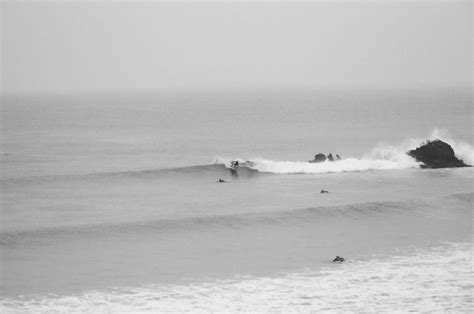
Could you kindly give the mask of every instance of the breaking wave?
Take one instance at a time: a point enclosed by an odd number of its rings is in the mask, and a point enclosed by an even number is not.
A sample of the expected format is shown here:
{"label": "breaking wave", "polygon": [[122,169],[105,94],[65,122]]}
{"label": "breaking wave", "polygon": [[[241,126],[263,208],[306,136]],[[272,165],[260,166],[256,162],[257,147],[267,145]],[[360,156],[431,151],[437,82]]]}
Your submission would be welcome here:
{"label": "breaking wave", "polygon": [[[318,163],[313,163],[305,161],[277,161],[259,158],[247,160],[239,158],[235,159],[240,163],[239,167],[244,167],[261,172],[270,173],[288,174],[295,173],[306,173],[311,174],[326,173],[345,172],[375,170],[388,170],[397,169],[418,168],[421,164],[406,154],[406,150],[397,147],[385,146],[379,146],[367,155],[360,158],[351,157],[335,161],[326,161]],[[231,159],[227,159],[218,157],[215,162],[217,164],[223,164],[230,168]]]}
{"label": "breaking wave", "polygon": [[[419,167],[419,163],[408,157],[401,160],[367,159],[348,158],[335,162],[331,162],[327,161],[320,163],[285,161],[278,161],[262,159],[246,160],[238,159],[243,167],[244,167],[261,172],[285,174],[296,173],[322,173],[345,172],[355,171],[376,170],[402,169]],[[215,163],[228,165],[230,160],[217,159]]]}
{"label": "breaking wave", "polygon": [[154,178],[171,175],[187,175],[191,176],[208,174],[217,175],[223,175],[231,169],[231,161],[238,160],[240,165],[237,169],[238,176],[252,176],[261,173],[288,174],[317,174],[377,170],[386,170],[419,168],[422,163],[407,155],[407,151],[417,148],[427,139],[432,140],[439,139],[451,145],[455,152],[456,156],[468,164],[474,164],[474,149],[470,144],[453,139],[446,131],[436,129],[426,138],[410,138],[396,145],[384,143],[380,143],[369,152],[361,157],[350,157],[331,162],[312,163],[307,161],[283,161],[261,158],[221,157],[214,157],[214,164],[188,166],[175,168],[130,171],[64,175],[30,177],[1,180],[0,182],[6,181],[11,182],[38,181],[63,179],[70,180],[83,179],[140,178]]}
{"label": "breaking wave", "polygon": [[320,271],[309,269],[282,274],[272,277],[237,276],[233,278],[202,282],[198,281],[185,284],[151,285],[135,287],[121,287],[105,290],[86,291],[80,294],[63,296],[55,295],[23,296],[19,298],[0,298],[0,309],[5,312],[19,311],[47,313],[52,312],[82,313],[87,312],[105,313],[116,312],[175,312],[197,313],[220,312],[312,312],[316,311],[343,312],[397,312],[401,310],[405,312],[449,312],[472,313],[473,274],[471,264],[472,242],[447,243],[447,244],[428,249],[418,249],[387,257],[376,257],[366,261],[352,261],[343,265],[327,266]]}
{"label": "breaking wave", "polygon": [[[407,151],[417,148],[427,138],[414,138],[408,139],[397,145],[393,145],[382,143],[378,144],[372,151],[360,158],[351,157],[336,161],[327,161],[319,163],[312,163],[305,161],[277,161],[268,159],[258,158],[242,159],[244,158],[227,158],[217,157],[214,163],[224,165],[229,169],[231,160],[238,160],[240,164],[239,167],[243,167],[261,172],[268,173],[288,174],[295,173],[306,173],[310,174],[344,172],[374,170],[387,170],[398,169],[419,168],[421,163],[406,154]],[[455,152],[457,157],[461,159],[468,164],[474,164],[474,150],[472,146],[466,143],[452,139],[446,131],[435,129],[428,138],[430,140],[440,139],[451,145]]]}

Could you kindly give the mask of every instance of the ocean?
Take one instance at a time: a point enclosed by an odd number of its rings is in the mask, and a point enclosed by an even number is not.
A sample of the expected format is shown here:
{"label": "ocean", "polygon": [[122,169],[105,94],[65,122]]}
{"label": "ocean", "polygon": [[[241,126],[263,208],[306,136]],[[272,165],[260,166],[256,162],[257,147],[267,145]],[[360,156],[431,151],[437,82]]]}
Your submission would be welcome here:
{"label": "ocean", "polygon": [[[315,311],[388,312],[399,311],[472,312],[474,291],[473,254],[473,168],[424,169],[405,153],[427,139],[439,138],[449,143],[464,162],[474,164],[472,91],[448,89],[440,90],[346,91],[280,91],[174,92],[66,95],[3,95],[1,109],[1,149],[0,312],[12,312],[310,312]],[[318,153],[340,155],[343,160],[316,164],[307,162]],[[347,260],[340,264],[331,263],[336,254]],[[240,166],[232,171],[230,161],[239,160]]]}

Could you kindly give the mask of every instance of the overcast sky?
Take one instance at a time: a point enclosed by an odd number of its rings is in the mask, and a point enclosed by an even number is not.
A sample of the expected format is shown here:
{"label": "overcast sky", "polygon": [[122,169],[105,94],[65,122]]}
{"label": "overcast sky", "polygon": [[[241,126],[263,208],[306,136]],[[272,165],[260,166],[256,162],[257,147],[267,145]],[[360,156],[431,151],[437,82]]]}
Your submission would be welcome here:
{"label": "overcast sky", "polygon": [[373,88],[464,87],[472,85],[472,1],[355,1],[280,3],[211,2],[205,3],[182,2],[176,3],[151,1],[145,2],[121,2],[89,1],[61,3],[52,2],[2,1],[2,86],[4,92],[69,92],[156,89],[216,89],[313,88],[318,89]]}

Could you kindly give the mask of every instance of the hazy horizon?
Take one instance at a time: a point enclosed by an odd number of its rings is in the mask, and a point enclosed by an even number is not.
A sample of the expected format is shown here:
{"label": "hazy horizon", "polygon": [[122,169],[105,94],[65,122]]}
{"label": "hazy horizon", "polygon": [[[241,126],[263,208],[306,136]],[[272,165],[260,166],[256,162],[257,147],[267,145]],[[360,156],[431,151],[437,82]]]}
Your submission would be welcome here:
{"label": "hazy horizon", "polygon": [[250,3],[246,2],[114,2],[28,2],[2,1],[2,94],[31,93],[87,93],[120,91],[129,92],[201,90],[340,90],[462,88],[472,88],[472,3],[468,1],[344,1],[330,2],[322,1],[289,3],[271,2]]}

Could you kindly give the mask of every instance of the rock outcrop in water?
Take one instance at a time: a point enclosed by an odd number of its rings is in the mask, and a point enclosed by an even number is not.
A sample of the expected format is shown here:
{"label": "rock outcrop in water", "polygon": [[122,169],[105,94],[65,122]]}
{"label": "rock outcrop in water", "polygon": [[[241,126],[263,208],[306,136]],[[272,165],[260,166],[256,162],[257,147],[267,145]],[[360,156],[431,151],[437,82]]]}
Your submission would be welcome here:
{"label": "rock outcrop in water", "polygon": [[456,157],[454,151],[450,145],[438,139],[437,140],[431,141],[428,140],[419,147],[414,150],[410,150],[407,154],[414,158],[418,161],[423,163],[422,168],[441,168],[464,167],[469,167],[464,162]]}
{"label": "rock outcrop in water", "polygon": [[317,163],[326,161],[326,156],[324,155],[325,154],[319,153],[315,155],[314,160],[308,161],[312,163]]}
{"label": "rock outcrop in water", "polygon": [[341,158],[340,156],[336,154],[336,158],[335,159],[331,152],[326,156],[325,154],[320,153],[316,154],[313,160],[309,161],[311,163],[318,163],[326,161],[326,160],[331,161],[341,160]]}

